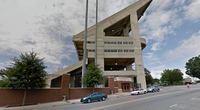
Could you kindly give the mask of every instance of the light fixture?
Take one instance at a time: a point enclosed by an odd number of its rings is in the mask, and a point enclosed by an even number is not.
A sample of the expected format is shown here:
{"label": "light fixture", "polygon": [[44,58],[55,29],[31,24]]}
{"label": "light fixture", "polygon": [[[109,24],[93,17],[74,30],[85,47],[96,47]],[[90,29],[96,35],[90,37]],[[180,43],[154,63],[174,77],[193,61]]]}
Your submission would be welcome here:
{"label": "light fixture", "polygon": [[118,65],[117,60],[115,60],[115,65]]}

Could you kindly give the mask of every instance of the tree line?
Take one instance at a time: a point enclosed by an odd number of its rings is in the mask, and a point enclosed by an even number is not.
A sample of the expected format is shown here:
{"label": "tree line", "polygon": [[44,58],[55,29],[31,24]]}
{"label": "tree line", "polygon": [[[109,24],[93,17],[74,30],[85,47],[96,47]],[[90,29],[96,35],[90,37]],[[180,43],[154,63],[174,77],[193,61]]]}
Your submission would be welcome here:
{"label": "tree line", "polygon": [[[183,84],[183,74],[180,69],[166,69],[161,73],[161,77],[160,79],[156,79],[157,80],[156,82],[158,82],[163,85],[176,85]],[[196,56],[191,58],[187,61],[185,65],[186,71],[185,73],[190,76],[195,78],[199,78],[200,80],[200,55],[198,56]],[[155,78],[154,80],[151,75],[149,70],[145,69],[146,81],[148,85],[154,84],[155,83]]]}

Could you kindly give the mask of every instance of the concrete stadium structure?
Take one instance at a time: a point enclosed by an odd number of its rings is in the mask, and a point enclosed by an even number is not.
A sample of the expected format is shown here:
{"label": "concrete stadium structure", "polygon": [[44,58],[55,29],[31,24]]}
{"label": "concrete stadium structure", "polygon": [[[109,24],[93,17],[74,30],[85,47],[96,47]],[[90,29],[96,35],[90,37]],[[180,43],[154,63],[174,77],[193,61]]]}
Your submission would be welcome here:
{"label": "concrete stadium structure", "polygon": [[[131,91],[135,87],[146,88],[146,83],[145,79],[144,66],[143,62],[142,51],[146,46],[146,42],[144,38],[140,38],[139,29],[139,24],[138,22],[141,17],[152,1],[153,0],[140,0],[111,16],[103,20],[98,23],[97,40],[97,63],[102,70],[105,77],[110,78],[114,78],[114,86],[118,88],[119,91]],[[68,67],[53,74],[49,75],[47,83],[48,83],[48,86],[56,85],[59,81],[59,77],[63,74],[70,74],[71,79],[70,84],[71,87],[81,87],[81,73],[83,54],[83,49],[84,31],[74,35],[73,40],[77,53],[79,61],[76,64],[68,66]],[[95,25],[88,28],[87,45],[87,64],[95,63],[95,37],[96,27]]]}

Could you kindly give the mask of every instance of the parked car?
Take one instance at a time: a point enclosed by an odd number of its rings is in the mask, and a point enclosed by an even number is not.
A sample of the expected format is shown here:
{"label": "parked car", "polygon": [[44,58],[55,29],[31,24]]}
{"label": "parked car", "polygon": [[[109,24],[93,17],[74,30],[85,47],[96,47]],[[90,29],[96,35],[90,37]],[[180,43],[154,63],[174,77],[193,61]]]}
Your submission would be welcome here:
{"label": "parked car", "polygon": [[161,89],[157,86],[152,86],[147,88],[147,92],[159,92],[160,90]]}
{"label": "parked car", "polygon": [[90,103],[96,101],[105,101],[107,99],[107,95],[103,93],[97,92],[95,92],[91,94],[82,98],[81,98],[80,102],[85,103]]}
{"label": "parked car", "polygon": [[148,92],[146,91],[148,90],[139,88],[131,92],[131,95],[135,95],[146,94]]}

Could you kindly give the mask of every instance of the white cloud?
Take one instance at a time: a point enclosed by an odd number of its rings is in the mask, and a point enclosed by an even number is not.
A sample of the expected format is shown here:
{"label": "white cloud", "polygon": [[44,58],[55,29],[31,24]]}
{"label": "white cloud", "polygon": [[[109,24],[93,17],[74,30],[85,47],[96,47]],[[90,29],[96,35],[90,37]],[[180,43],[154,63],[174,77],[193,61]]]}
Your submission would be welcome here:
{"label": "white cloud", "polygon": [[115,13],[124,8],[128,6],[137,1],[139,0],[99,0],[99,2],[100,10],[99,8],[100,14],[100,19],[102,19],[113,14],[114,13]]}
{"label": "white cloud", "polygon": [[[73,45],[71,40],[73,35],[82,31],[84,26],[85,12],[85,0],[23,0],[0,0],[0,11],[1,15],[0,20],[0,53],[7,54],[11,58],[17,56],[22,52],[35,51],[39,53],[40,57],[44,57],[47,64],[51,64],[49,70],[51,71],[56,70],[53,68],[58,68],[58,66],[63,66],[67,64],[62,64],[63,60],[72,62],[76,62],[75,59],[71,59],[71,55],[75,55],[75,49]],[[100,20],[114,13],[136,1],[137,0],[118,0],[116,3],[116,0],[107,0],[103,1],[99,1],[99,12]],[[95,1],[89,1],[89,25],[94,24],[95,18]],[[6,61],[0,60],[2,64],[1,63],[0,67],[7,62]],[[112,3],[112,5],[109,4]]]}
{"label": "white cloud", "polygon": [[166,70],[166,66],[165,66],[163,62],[162,64],[160,57],[157,57],[159,56],[151,52],[147,52],[149,53],[144,53],[144,60],[145,58],[144,62],[145,68],[146,68],[151,71],[151,75],[155,78],[160,78],[161,77],[161,73],[165,68]]}
{"label": "white cloud", "polygon": [[195,56],[200,54],[200,42],[199,44],[200,38],[200,29],[198,32],[193,34],[194,35],[187,37],[189,38],[184,40],[180,42],[179,41],[179,46],[174,49],[169,51],[167,55],[169,59],[173,60],[176,59],[187,59],[187,58]]}
{"label": "white cloud", "polygon": [[154,0],[150,7],[149,8],[150,12],[144,16],[144,20],[143,18],[141,22],[142,23],[141,27],[141,31],[142,35],[146,36],[147,41],[148,40],[152,40],[154,43],[151,49],[154,51],[156,51],[160,49],[162,42],[167,38],[165,37],[169,37],[170,34],[174,34],[174,29],[176,29],[182,22],[183,18],[179,17],[181,16],[181,11],[179,8],[179,6],[183,5],[184,2],[183,1],[181,2],[178,0],[174,5],[173,0],[164,0],[166,1],[158,0]]}
{"label": "white cloud", "polygon": [[160,69],[156,70],[152,69],[150,71],[153,78],[157,78],[160,79],[162,71]]}
{"label": "white cloud", "polygon": [[151,50],[154,51],[156,51],[160,49],[160,43],[158,42],[154,43],[153,42]]}
{"label": "white cloud", "polygon": [[189,5],[185,7],[185,15],[186,19],[192,20],[199,21],[200,17],[199,11],[200,9],[200,1],[198,0],[192,0],[190,4]]}
{"label": "white cloud", "polygon": [[[28,0],[30,1],[24,0],[19,1],[17,0],[9,0],[5,1],[0,1],[0,11],[1,15],[0,20],[0,53],[8,53],[11,59],[13,57],[17,55],[22,52],[34,51],[39,53],[40,57],[44,57],[46,63],[57,64],[61,64],[63,59],[67,59],[70,60],[70,56],[75,53],[74,47],[71,41],[71,37],[73,32],[80,30],[80,24],[76,24],[77,21],[73,21],[74,17],[74,13],[63,15],[64,11],[69,10],[76,12],[81,12],[81,2],[77,1],[70,1],[68,6],[64,7],[65,3],[63,1],[65,0],[60,1],[48,0]],[[78,11],[76,7],[74,7],[78,5],[79,9]],[[70,17],[71,21],[66,17]],[[5,60],[3,63],[6,64]]]}
{"label": "white cloud", "polygon": [[[0,53],[4,53],[9,55],[11,57],[15,56],[21,52],[24,52],[33,50],[39,53],[40,57],[45,57],[45,62],[55,65],[50,69],[61,67],[66,64],[62,65],[64,59],[68,61],[73,60],[70,56],[75,55],[75,50],[73,45],[71,41],[72,35],[76,34],[84,29],[85,9],[85,0],[0,0],[0,11],[1,15],[0,20]],[[193,0],[189,6],[184,6],[186,0],[153,0],[148,10],[149,10],[142,19],[141,33],[146,33],[142,36],[146,36],[147,41],[152,40],[153,44],[152,46],[152,50],[155,51],[159,50],[163,42],[170,34],[174,33],[174,29],[176,29],[181,23],[183,18],[180,15],[182,12],[183,7],[188,14],[194,13],[193,18],[198,19],[200,15],[196,13],[198,6],[194,3],[199,3],[198,0]],[[116,12],[124,8],[137,0],[103,0],[99,2],[99,20],[111,15]],[[95,0],[89,0],[89,25],[95,24]],[[154,59],[155,55],[152,55],[152,60],[157,62],[153,65],[161,65],[158,59]],[[159,71],[159,68],[155,68],[153,71]],[[5,62],[0,60],[3,65]],[[160,67],[160,68],[164,68],[164,66]]]}

